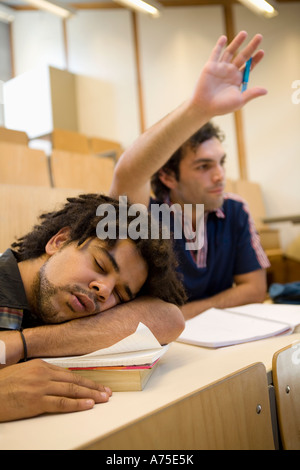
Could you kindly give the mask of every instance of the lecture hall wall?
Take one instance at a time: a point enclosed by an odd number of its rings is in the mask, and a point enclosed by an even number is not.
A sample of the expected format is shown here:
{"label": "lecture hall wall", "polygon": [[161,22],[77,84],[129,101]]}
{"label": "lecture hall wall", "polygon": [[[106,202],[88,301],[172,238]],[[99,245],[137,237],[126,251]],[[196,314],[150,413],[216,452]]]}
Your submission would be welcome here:
{"label": "lecture hall wall", "polygon": [[[65,54],[62,23],[58,18],[43,12],[18,12],[12,29],[14,66],[16,76],[41,64],[47,64],[60,68],[65,68],[82,78],[82,86],[78,88],[79,130],[90,135],[96,135],[119,141],[126,147],[139,135],[140,129],[134,42],[131,13],[122,9],[109,10],[79,11],[67,24],[68,65]],[[279,15],[272,19],[261,18],[240,5],[234,5],[235,31],[246,29],[251,36],[260,31],[264,36],[263,47],[265,51],[265,60],[251,75],[251,83],[266,86],[269,91],[267,96],[249,104],[243,111],[244,131],[249,179],[262,185],[268,216],[273,216],[299,213],[300,203],[300,90],[292,88],[294,82],[300,79],[300,4],[292,2],[284,5],[278,5]],[[159,20],[138,14],[138,31],[145,123],[147,128],[174,108],[191,94],[198,75],[218,36],[225,33],[223,11],[220,6],[166,8]],[[239,177],[235,128],[233,116],[229,115],[215,119],[226,135],[225,148],[228,155],[227,166],[227,176],[234,179]],[[282,243],[284,247],[300,233],[300,226],[280,225]],[[88,77],[88,86],[84,86],[85,77]]]}

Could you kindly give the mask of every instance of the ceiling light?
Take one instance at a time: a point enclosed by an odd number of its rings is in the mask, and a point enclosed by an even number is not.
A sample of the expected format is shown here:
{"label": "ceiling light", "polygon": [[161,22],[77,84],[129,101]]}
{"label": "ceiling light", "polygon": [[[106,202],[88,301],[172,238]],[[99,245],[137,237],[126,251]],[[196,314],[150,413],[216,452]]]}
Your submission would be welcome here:
{"label": "ceiling light", "polygon": [[0,21],[7,23],[11,23],[14,19],[14,11],[10,8],[7,7],[3,5],[1,5],[0,8]]}
{"label": "ceiling light", "polygon": [[156,1],[152,0],[150,2],[141,0],[114,0],[115,2],[120,4],[128,8],[138,11],[138,12],[147,13],[154,17],[159,17],[162,6],[158,3]]}
{"label": "ceiling light", "polygon": [[37,8],[54,14],[63,18],[67,18],[71,16],[75,13],[75,10],[65,6],[64,4],[55,1],[41,0],[23,0],[27,3]]}
{"label": "ceiling light", "polygon": [[262,15],[268,18],[274,17],[274,16],[278,15],[278,13],[273,6],[264,0],[239,0],[239,2],[253,11],[254,13]]}

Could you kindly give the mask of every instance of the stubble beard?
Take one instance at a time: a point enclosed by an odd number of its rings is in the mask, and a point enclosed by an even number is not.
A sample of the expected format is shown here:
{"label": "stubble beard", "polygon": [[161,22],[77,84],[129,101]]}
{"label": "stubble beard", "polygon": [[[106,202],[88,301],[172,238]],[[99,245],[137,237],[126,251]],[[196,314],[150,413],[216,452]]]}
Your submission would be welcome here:
{"label": "stubble beard", "polygon": [[32,313],[36,318],[46,324],[59,323],[57,320],[58,311],[55,308],[52,303],[52,297],[58,293],[59,288],[49,281],[45,273],[46,262],[40,269],[35,278],[32,288],[32,298],[34,299],[34,303]]}

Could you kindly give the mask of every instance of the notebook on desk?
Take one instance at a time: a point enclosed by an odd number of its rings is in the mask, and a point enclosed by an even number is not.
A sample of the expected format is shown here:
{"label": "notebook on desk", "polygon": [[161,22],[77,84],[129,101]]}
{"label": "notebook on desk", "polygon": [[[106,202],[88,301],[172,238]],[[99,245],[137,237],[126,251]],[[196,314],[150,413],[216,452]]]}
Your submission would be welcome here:
{"label": "notebook on desk", "polygon": [[242,306],[227,309],[220,309],[212,308],[187,321],[184,330],[177,340],[177,341],[209,348],[216,348],[253,341],[283,334],[289,334],[295,331],[300,324],[300,306],[277,304],[250,304]]}

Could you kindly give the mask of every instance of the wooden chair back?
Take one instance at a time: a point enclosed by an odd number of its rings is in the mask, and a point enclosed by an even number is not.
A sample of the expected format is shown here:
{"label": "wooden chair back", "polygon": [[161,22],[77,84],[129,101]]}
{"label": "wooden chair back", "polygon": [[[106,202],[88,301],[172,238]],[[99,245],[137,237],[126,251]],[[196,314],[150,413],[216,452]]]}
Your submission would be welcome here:
{"label": "wooden chair back", "polygon": [[255,222],[257,229],[265,227],[265,224],[261,221],[266,215],[265,206],[261,189],[260,185],[258,183],[252,182],[245,180],[239,179],[234,182],[234,192],[235,192],[244,199],[246,200],[249,206],[251,214]]}
{"label": "wooden chair back", "polygon": [[89,146],[88,139],[85,135],[75,131],[66,130],[62,129],[54,129],[52,132],[52,148],[54,149],[83,154],[89,154],[90,152]]}
{"label": "wooden chair back", "polygon": [[26,133],[26,132],[9,129],[1,126],[0,129],[0,142],[9,142],[23,145],[27,146],[28,144],[28,137]]}
{"label": "wooden chair back", "polygon": [[112,181],[114,168],[114,160],[108,157],[103,157],[92,155],[87,155],[62,151],[53,149],[51,157],[51,170],[53,183],[54,187],[67,188],[80,188],[85,192],[108,193]]}
{"label": "wooden chair back", "polygon": [[105,154],[110,155],[117,160],[119,158],[123,151],[121,144],[115,141],[93,137],[92,137],[88,139],[91,154],[97,154],[101,155]]}
{"label": "wooden chair back", "polygon": [[43,150],[32,149],[23,145],[4,142],[0,142],[0,184],[14,184],[36,186],[51,186],[48,158]]}
{"label": "wooden chair back", "polygon": [[273,373],[273,380],[275,392],[280,435],[283,448],[287,450],[300,450],[300,341],[280,350],[274,354],[272,367]]}
{"label": "wooden chair back", "polygon": [[75,196],[79,194],[79,190],[65,189],[45,187],[13,185],[0,184],[0,253],[3,253],[18,238],[31,230],[34,224],[38,221],[38,217],[44,212],[50,211],[58,209],[68,196]]}

